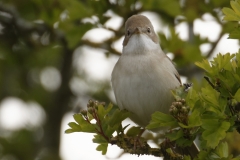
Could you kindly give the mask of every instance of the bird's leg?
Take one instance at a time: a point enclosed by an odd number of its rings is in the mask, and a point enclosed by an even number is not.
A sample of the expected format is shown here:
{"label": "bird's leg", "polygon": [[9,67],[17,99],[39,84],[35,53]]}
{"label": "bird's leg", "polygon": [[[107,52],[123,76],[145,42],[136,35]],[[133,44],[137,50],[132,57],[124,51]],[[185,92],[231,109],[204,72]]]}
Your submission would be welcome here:
{"label": "bird's leg", "polygon": [[134,151],[136,151],[137,147],[138,143],[141,148],[143,146],[141,141],[140,140],[142,135],[146,129],[144,128],[142,129],[141,129],[139,133],[135,139],[134,142]]}

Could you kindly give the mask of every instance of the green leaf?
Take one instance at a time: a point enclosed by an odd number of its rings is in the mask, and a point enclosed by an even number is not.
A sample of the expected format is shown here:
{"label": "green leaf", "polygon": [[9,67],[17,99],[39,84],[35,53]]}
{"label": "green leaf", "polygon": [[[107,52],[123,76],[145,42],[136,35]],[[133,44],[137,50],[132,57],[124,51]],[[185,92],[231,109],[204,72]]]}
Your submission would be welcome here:
{"label": "green leaf", "polygon": [[106,129],[104,131],[105,135],[109,137],[111,137],[113,133],[117,130],[119,126],[117,125],[116,125],[113,127],[112,127],[108,125]]}
{"label": "green leaf", "polygon": [[178,125],[178,124],[175,118],[168,114],[167,114],[160,112],[156,112],[152,114],[152,118],[149,125],[145,127],[148,129],[152,129],[161,127],[165,126],[172,127],[177,127]]}
{"label": "green leaf", "polygon": [[197,156],[197,158],[193,160],[209,160],[208,155],[209,153],[207,151],[203,150],[201,150]]}
{"label": "green leaf", "polygon": [[111,109],[112,108],[106,108],[102,105],[98,105],[97,108],[97,114],[99,117],[99,118],[101,121],[105,119],[104,118]]}
{"label": "green leaf", "polygon": [[200,114],[199,110],[195,110],[197,109],[193,110],[193,112],[189,115],[188,119],[189,117],[188,122],[188,127],[193,127],[200,126],[202,123]]}
{"label": "green leaf", "polygon": [[65,130],[65,133],[69,134],[70,133],[77,132],[81,132],[82,130],[80,126],[74,122],[70,122],[68,125],[70,126],[70,129]]}
{"label": "green leaf", "polygon": [[108,143],[108,142],[103,136],[99,135],[94,135],[94,137],[92,141],[93,141],[93,143],[103,144],[104,143]]}
{"label": "green leaf", "polygon": [[216,149],[215,152],[220,158],[227,158],[229,156],[228,149],[229,151],[227,142],[223,142],[219,144]]}
{"label": "green leaf", "polygon": [[84,2],[79,1],[75,0],[71,0],[71,1],[64,2],[66,3],[66,5],[68,12],[69,18],[72,20],[79,20],[83,18],[91,16],[92,12],[92,11],[91,7],[88,6],[84,4]]}
{"label": "green leaf", "polygon": [[141,127],[136,127],[134,126],[129,129],[128,130],[126,134],[127,136],[134,137],[138,135],[139,135],[140,131],[141,131]]}
{"label": "green leaf", "polygon": [[188,155],[187,157],[185,154],[183,160],[191,160],[191,157]]}
{"label": "green leaf", "polygon": [[75,132],[73,129],[69,129],[65,130],[65,133],[67,134]]}
{"label": "green leaf", "polygon": [[71,122],[68,124],[72,129],[77,130],[79,130],[80,132],[81,128],[78,124],[74,123],[76,122]]}
{"label": "green leaf", "polygon": [[230,71],[231,71],[232,67],[231,63],[230,63],[232,58],[235,56],[230,54],[231,53],[227,53],[223,55],[221,54],[219,54],[215,57],[213,62],[211,63],[217,67],[219,72],[220,72],[224,69]]}
{"label": "green leaf", "polygon": [[234,96],[234,99],[238,101],[239,103],[240,101],[240,89],[238,89]]}
{"label": "green leaf", "polygon": [[177,145],[179,146],[183,146],[183,147],[187,146],[191,146],[195,137],[191,137],[191,139],[187,138],[185,138],[184,136],[176,140]]}
{"label": "green leaf", "polygon": [[163,12],[164,12],[169,15],[174,17],[180,14],[181,14],[181,9],[178,1],[176,0],[167,1],[165,0],[152,0],[144,1],[146,0],[141,0],[141,4],[142,3],[145,10],[155,10],[153,9],[159,10],[159,9]]}
{"label": "green leaf", "polygon": [[116,125],[117,124],[121,124],[122,121],[128,117],[129,117],[130,114],[131,113],[126,110],[122,110],[116,109],[118,110],[115,110],[112,114],[109,119],[109,125],[112,126]]}
{"label": "green leaf", "polygon": [[77,126],[80,126],[81,130],[81,132],[96,133],[96,131],[95,124],[91,124],[86,121],[81,114],[74,114],[73,116],[75,120],[79,125]]}
{"label": "green leaf", "polygon": [[231,39],[240,39],[240,27],[238,27],[234,28],[231,32],[230,30],[230,33],[228,38]]}
{"label": "green leaf", "polygon": [[172,141],[174,141],[184,136],[183,130],[174,130],[174,131],[167,133],[166,136],[168,138]]}
{"label": "green leaf", "polygon": [[64,22],[60,22],[59,24],[59,28],[63,30],[65,32],[66,40],[67,38],[67,43],[69,48],[73,49],[78,46],[79,43],[80,45],[80,42],[83,36],[86,32],[92,28],[92,24],[88,23],[84,24],[81,24],[81,26],[79,26],[75,24],[71,23],[68,21]]}
{"label": "green leaf", "polygon": [[222,10],[222,11],[225,15],[224,20],[229,21],[240,21],[240,16],[235,13],[234,10],[233,10],[229,8],[224,7]]}
{"label": "green leaf", "polygon": [[219,107],[219,97],[220,93],[215,90],[211,87],[206,87],[208,88],[202,88],[201,91],[202,91],[201,98],[206,102],[210,104],[212,106],[209,106],[208,110],[210,110],[216,112],[221,112],[220,108]]}
{"label": "green leaf", "polygon": [[202,62],[195,62],[195,66],[196,65],[201,68],[205,70],[207,72],[212,73],[212,69],[210,65],[209,61],[204,59]]}
{"label": "green leaf", "polygon": [[203,125],[202,123],[202,127],[204,130],[202,136],[207,142],[207,147],[215,148],[215,147],[219,144],[220,140],[224,139],[226,135],[226,132],[229,128],[230,127],[230,123],[225,121],[220,121],[217,119],[202,119]]}
{"label": "green leaf", "polygon": [[107,153],[108,143],[104,143],[99,145],[98,145],[96,149],[97,151],[101,151],[103,156],[104,155]]}
{"label": "green leaf", "polygon": [[108,143],[108,142],[103,136],[99,135],[94,135],[93,142],[94,143],[98,143],[99,144],[96,149],[97,151],[101,151],[103,155],[105,155],[107,151]]}
{"label": "green leaf", "polygon": [[233,9],[238,16],[240,16],[240,6],[238,2],[236,1],[230,1],[230,4]]}
{"label": "green leaf", "polygon": [[199,95],[193,87],[188,91],[188,93],[186,99],[187,103],[190,108],[192,108],[196,105],[195,104],[199,99]]}

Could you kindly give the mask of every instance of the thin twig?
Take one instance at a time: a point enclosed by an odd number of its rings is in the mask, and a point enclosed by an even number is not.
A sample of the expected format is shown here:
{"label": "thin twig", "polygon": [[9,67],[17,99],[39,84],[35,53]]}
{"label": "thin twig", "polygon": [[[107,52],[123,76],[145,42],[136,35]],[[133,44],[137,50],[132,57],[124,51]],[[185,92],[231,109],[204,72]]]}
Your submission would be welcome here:
{"label": "thin twig", "polygon": [[204,77],[207,81],[212,87],[214,89],[216,89],[214,85],[210,80],[209,77],[205,76]]}

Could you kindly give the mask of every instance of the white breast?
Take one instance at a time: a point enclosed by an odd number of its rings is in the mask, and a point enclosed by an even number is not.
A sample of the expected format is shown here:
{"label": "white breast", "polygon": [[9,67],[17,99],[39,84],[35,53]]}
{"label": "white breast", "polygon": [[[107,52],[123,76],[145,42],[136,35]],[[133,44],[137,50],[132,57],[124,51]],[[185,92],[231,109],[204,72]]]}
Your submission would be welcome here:
{"label": "white breast", "polygon": [[[167,113],[171,104],[173,100],[173,97],[170,90],[175,88],[179,86],[180,84],[174,74],[176,71],[173,65],[169,59],[163,54],[159,53],[154,53],[151,51],[145,50],[144,54],[142,54],[139,49],[137,54],[123,54],[119,59],[113,70],[112,75],[112,85],[118,106],[122,109],[126,109],[133,113],[131,119],[138,124],[142,126],[146,126],[149,122],[151,118],[151,114],[157,111]],[[129,52],[132,48],[127,48]]]}

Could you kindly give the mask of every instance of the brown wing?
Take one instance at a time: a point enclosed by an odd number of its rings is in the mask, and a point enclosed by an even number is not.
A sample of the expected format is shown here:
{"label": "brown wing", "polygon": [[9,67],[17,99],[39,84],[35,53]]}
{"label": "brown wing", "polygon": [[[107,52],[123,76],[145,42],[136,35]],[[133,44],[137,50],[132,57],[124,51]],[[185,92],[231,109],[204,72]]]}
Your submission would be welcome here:
{"label": "brown wing", "polygon": [[[174,74],[177,79],[181,85],[182,85],[179,73],[177,71],[176,69]],[[171,59],[167,56],[166,56],[171,63],[175,66]]]}

